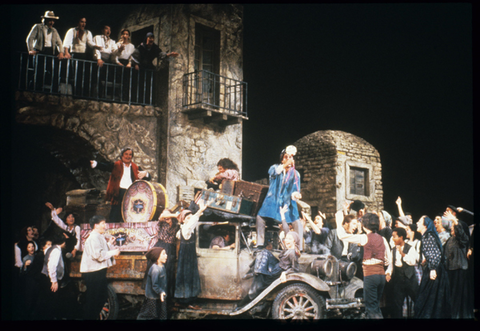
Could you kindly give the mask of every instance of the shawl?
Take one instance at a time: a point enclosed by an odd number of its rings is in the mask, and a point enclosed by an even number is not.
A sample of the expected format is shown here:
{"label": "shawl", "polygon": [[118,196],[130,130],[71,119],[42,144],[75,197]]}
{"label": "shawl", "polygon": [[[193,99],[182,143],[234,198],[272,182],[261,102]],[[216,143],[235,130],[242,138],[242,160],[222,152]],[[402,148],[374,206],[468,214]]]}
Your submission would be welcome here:
{"label": "shawl", "polygon": [[425,217],[424,220],[424,225],[428,228],[422,236],[422,241],[423,239],[427,233],[431,233],[434,238],[437,245],[442,252],[442,244],[435,227],[434,223],[429,217]]}

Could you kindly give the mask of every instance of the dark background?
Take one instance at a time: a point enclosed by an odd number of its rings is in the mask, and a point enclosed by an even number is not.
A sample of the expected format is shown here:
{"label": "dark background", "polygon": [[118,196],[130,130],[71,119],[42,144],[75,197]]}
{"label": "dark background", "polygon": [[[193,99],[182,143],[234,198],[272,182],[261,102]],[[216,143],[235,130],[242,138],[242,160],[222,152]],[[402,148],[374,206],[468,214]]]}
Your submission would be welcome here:
{"label": "dark background", "polygon": [[[242,178],[251,181],[267,177],[269,165],[277,162],[281,150],[301,137],[319,130],[341,130],[362,137],[379,151],[382,161],[385,210],[397,216],[396,197],[402,196],[404,210],[412,213],[415,219],[426,213],[432,218],[449,204],[474,210],[473,170],[472,21],[473,7],[468,3],[406,3],[402,4],[360,4],[244,5],[244,79],[248,84],[248,121],[244,121]],[[118,40],[118,31],[124,17],[139,5],[29,5],[10,6],[11,51],[26,51],[25,40],[31,27],[38,22],[46,10],[53,10],[60,19],[54,24],[63,39],[68,28],[75,26],[79,17],[87,17],[87,29],[98,35],[103,24],[111,24],[113,38]]]}
{"label": "dark background", "polygon": [[[401,4],[360,4],[244,5],[244,79],[248,84],[248,121],[244,121],[242,178],[250,181],[265,178],[270,165],[277,162],[281,150],[302,137],[319,130],[342,130],[363,138],[377,149],[381,155],[385,210],[397,216],[395,201],[398,195],[402,197],[404,210],[412,213],[416,221],[423,213],[433,217],[450,203],[474,211],[473,77],[472,20],[475,7],[468,3],[405,3]],[[87,17],[87,29],[98,35],[103,24],[111,24],[113,38],[118,40],[118,30],[124,16],[140,5],[68,5],[64,4],[36,5],[2,5],[4,20],[10,27],[2,36],[10,45],[11,57],[17,51],[26,51],[25,40],[31,28],[47,10],[53,10],[60,18],[55,25],[62,39],[68,28],[75,26],[79,17]],[[11,252],[13,227],[32,222],[17,215],[32,209],[45,211],[44,205],[34,206],[12,193],[12,187],[31,170],[42,171],[41,156],[33,147],[17,150],[13,141],[7,139],[6,150],[10,158],[2,162],[2,247]],[[3,136],[17,138],[13,105],[9,110],[3,109]],[[9,254],[2,261],[2,279],[13,264],[13,255]],[[4,78],[5,94],[13,104],[15,87]],[[2,317],[10,304],[9,295],[2,297]],[[2,293],[7,293],[10,282],[2,281]],[[7,72],[12,69],[7,60],[2,69]],[[464,220],[471,224],[472,218],[464,215]],[[45,178],[37,184],[42,185],[49,178]]]}

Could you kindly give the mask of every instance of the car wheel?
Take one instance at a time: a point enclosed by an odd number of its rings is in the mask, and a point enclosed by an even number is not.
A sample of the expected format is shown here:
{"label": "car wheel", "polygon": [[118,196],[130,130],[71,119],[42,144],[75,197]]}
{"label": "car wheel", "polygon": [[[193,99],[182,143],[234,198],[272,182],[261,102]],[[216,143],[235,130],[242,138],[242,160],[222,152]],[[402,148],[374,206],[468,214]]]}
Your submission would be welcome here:
{"label": "car wheel", "polygon": [[119,303],[117,295],[113,287],[109,283],[107,290],[107,299],[101,312],[100,313],[100,320],[116,320],[118,316],[119,308]]}
{"label": "car wheel", "polygon": [[272,317],[275,319],[320,319],[324,318],[325,299],[311,287],[305,284],[297,283],[286,286],[280,291],[273,302],[272,311]]}

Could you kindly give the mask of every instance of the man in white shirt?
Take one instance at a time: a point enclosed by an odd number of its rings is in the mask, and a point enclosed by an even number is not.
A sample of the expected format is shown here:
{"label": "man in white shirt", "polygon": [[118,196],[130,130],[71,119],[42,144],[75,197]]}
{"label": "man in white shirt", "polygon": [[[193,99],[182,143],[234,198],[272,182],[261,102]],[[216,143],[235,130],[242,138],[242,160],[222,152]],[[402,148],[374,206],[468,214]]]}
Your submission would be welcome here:
{"label": "man in white shirt", "polygon": [[[77,26],[68,30],[65,36],[63,44],[66,59],[91,60],[91,54],[89,57],[89,47],[94,49],[98,48],[93,41],[92,33],[86,29],[86,18],[83,17],[79,19]],[[90,83],[90,63],[86,63],[82,61],[78,61],[78,67],[77,80],[74,82],[75,73],[74,70],[76,61],[69,61],[69,66],[64,66],[62,74],[63,79],[67,78],[71,82],[75,84],[75,94],[81,96],[85,94],[90,95],[90,91],[86,90]]]}
{"label": "man in white shirt", "polygon": [[96,48],[93,39],[92,34],[89,30],[85,29],[86,25],[86,18],[80,18],[77,27],[72,28],[68,30],[65,36],[63,45],[65,53],[65,58],[69,59],[73,57],[85,60],[87,59],[87,47]]}
{"label": "man in white shirt", "polygon": [[95,320],[99,318],[99,314],[107,299],[107,287],[108,285],[106,276],[107,272],[107,268],[115,264],[113,257],[119,256],[120,252],[119,249],[111,249],[115,238],[110,236],[108,244],[104,235],[106,227],[105,217],[98,215],[94,215],[89,222],[92,230],[85,242],[80,266],[80,270],[87,286],[85,307],[84,314],[84,318],[88,320]]}
{"label": "man in white shirt", "polygon": [[[55,22],[59,17],[55,16],[54,11],[46,11],[42,19],[42,23],[34,25],[27,37],[26,42],[29,55],[34,56],[38,54],[42,54],[42,56],[34,57],[35,69],[35,76],[31,78],[33,87],[33,81],[35,81],[34,89],[39,90],[43,90],[44,88],[52,90],[54,88],[52,85],[57,81],[52,76],[53,68],[58,66],[58,62],[57,58],[47,57],[44,55],[53,56],[57,54],[57,56],[60,60],[64,58],[64,51],[61,39],[57,30],[53,27]],[[55,83],[55,88],[54,91],[57,91],[58,87]]]}
{"label": "man in white shirt", "polygon": [[390,263],[385,273],[387,282],[392,281],[393,287],[393,314],[392,318],[403,318],[403,304],[406,297],[410,295],[411,301],[415,301],[419,285],[418,284],[415,272],[415,266],[418,259],[419,255],[416,249],[405,242],[406,236],[406,231],[402,228],[395,228],[392,233],[392,237],[395,245],[392,251],[392,263]]}
{"label": "man in white shirt", "polygon": [[55,55],[57,49],[59,59],[64,59],[64,52],[62,42],[57,30],[53,26],[55,22],[59,17],[55,16],[54,11],[46,11],[43,17],[42,15],[42,24],[35,24],[32,28],[26,40],[27,48],[30,55],[35,55],[39,53],[49,55]]}
{"label": "man in white shirt", "polygon": [[116,44],[114,40],[110,38],[111,28],[107,25],[105,25],[102,30],[103,35],[96,35],[93,39],[94,44],[98,47],[95,51],[95,55],[94,55],[98,65],[98,67],[102,67],[105,62],[110,63],[114,63],[112,60],[112,54],[116,52],[117,48]]}
{"label": "man in white shirt", "polygon": [[99,162],[92,160],[90,162],[92,168],[96,168],[105,171],[111,171],[111,173],[107,187],[107,190],[105,200],[111,202],[111,211],[109,217],[109,222],[123,222],[121,211],[121,202],[126,191],[135,180],[145,180],[149,181],[151,178],[150,174],[146,171],[144,171],[132,161],[134,154],[133,150],[128,146],[121,151],[120,159],[114,163],[108,162]]}
{"label": "man in white shirt", "polygon": [[54,318],[60,318],[62,309],[59,294],[61,287],[61,282],[64,277],[65,270],[64,267],[64,262],[62,256],[62,250],[65,246],[66,238],[62,235],[53,239],[53,245],[45,251],[44,264],[41,273],[45,276],[41,279],[39,284],[42,303],[40,310],[39,318],[47,320],[50,320]]}

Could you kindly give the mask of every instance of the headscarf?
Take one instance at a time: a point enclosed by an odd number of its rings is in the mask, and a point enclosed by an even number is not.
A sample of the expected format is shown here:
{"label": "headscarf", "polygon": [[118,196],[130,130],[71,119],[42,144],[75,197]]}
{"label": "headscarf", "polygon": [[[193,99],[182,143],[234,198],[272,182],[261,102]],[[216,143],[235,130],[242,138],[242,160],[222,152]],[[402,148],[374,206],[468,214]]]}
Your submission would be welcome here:
{"label": "headscarf", "polygon": [[290,231],[286,234],[289,235],[291,235],[293,237],[295,244],[295,251],[298,253],[300,253],[300,239],[299,235],[295,232],[294,231]]}
{"label": "headscarf", "polygon": [[387,211],[383,210],[381,211],[383,216],[385,220],[385,224],[387,227],[391,227],[392,222],[392,218],[390,214]]}
{"label": "headscarf", "polygon": [[424,224],[427,228],[425,232],[422,236],[422,241],[423,239],[427,233],[431,233],[431,234],[434,238],[436,242],[438,247],[442,250],[442,246],[441,241],[436,230],[433,220],[432,220],[427,216],[425,216],[424,220]]}

